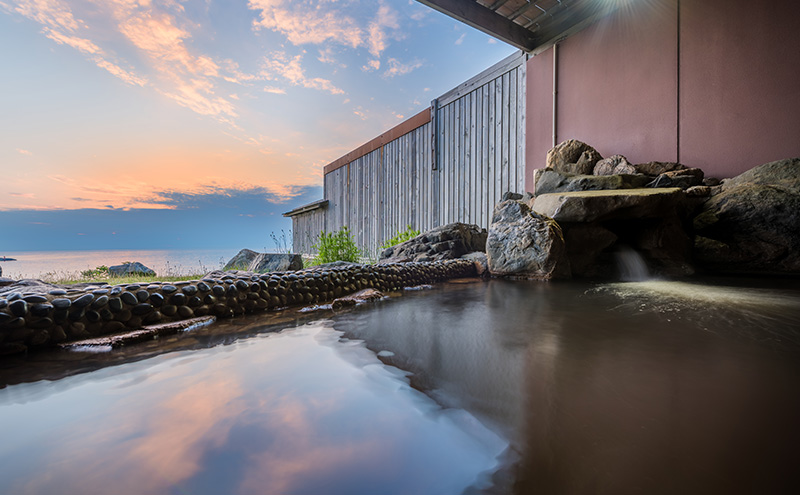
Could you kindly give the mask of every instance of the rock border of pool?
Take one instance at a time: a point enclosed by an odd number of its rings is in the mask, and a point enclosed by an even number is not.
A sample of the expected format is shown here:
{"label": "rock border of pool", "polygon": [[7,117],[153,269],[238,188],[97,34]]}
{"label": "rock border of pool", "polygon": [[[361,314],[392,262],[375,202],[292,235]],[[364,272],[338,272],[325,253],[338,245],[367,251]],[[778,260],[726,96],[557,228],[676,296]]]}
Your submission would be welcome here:
{"label": "rock border of pool", "polygon": [[22,288],[0,296],[0,356],[23,353],[29,350],[52,347],[58,344],[142,329],[146,326],[187,320],[205,316],[227,318],[245,314],[277,310],[292,306],[322,303],[368,288],[386,291],[477,275],[474,261],[460,259],[426,262],[394,263],[375,265],[352,264],[343,266],[315,267],[301,270],[260,274],[249,272],[217,272],[220,276],[173,283],[154,282],[147,285],[131,284],[108,286],[91,286],[80,289],[54,289],[43,293],[40,287]]}

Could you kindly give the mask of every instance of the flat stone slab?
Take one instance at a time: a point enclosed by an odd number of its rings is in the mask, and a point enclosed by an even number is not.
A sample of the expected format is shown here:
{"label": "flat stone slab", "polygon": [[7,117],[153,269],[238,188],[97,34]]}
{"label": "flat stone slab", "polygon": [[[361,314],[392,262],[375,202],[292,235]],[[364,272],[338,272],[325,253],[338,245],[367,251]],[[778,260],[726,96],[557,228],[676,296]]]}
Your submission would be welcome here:
{"label": "flat stone slab", "polygon": [[349,306],[355,306],[356,304],[380,299],[384,297],[384,294],[379,291],[372,288],[368,288],[346,296],[334,300],[331,305],[332,309],[337,310]]}
{"label": "flat stone slab", "polygon": [[158,336],[175,334],[181,332],[208,325],[216,321],[216,317],[212,316],[205,316],[196,318],[148,326],[141,329],[127,332],[60,344],[59,347],[69,349],[87,346],[93,347],[102,346],[109,346],[114,348],[150,340]]}
{"label": "flat stone slab", "polygon": [[554,219],[558,222],[588,222],[621,219],[661,218],[681,214],[684,195],[680,188],[665,188],[661,189],[641,188],[639,189],[605,190],[582,191],[542,194],[531,201],[531,208],[536,212]]}

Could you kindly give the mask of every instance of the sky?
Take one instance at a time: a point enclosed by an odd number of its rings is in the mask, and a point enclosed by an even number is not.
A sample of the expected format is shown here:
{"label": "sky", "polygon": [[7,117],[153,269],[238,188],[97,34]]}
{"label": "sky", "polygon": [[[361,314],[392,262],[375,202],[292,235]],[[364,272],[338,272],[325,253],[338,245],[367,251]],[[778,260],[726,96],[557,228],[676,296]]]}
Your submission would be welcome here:
{"label": "sky", "polygon": [[322,197],[322,166],[431,105],[430,101],[515,51],[512,47],[411,0],[0,0],[0,255],[25,250],[98,249],[236,248],[267,245],[270,233],[292,228],[282,213]]}

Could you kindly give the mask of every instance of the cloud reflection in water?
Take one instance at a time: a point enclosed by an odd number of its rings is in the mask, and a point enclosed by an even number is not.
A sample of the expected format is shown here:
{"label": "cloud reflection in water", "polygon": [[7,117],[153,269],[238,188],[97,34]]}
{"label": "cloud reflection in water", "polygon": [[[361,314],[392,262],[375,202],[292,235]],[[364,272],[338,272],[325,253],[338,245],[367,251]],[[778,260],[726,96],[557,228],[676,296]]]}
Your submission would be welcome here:
{"label": "cloud reflection in water", "polygon": [[[12,493],[128,493],[217,493],[264,494],[313,493],[459,493],[496,466],[496,458],[507,445],[464,412],[443,411],[424,395],[410,388],[403,372],[385,366],[359,342],[339,342],[340,335],[323,322],[239,342],[230,346],[170,354],[117,368],[113,373],[98,372],[65,379],[80,382],[42,395],[43,382],[11,387],[19,398],[27,387],[34,401],[12,405],[21,447],[11,451],[0,446],[0,464],[13,457],[18,468],[14,472],[0,468],[0,491]],[[65,403],[73,409],[46,434],[46,450],[41,447],[37,417],[57,416]],[[0,417],[10,410],[0,401]]]}

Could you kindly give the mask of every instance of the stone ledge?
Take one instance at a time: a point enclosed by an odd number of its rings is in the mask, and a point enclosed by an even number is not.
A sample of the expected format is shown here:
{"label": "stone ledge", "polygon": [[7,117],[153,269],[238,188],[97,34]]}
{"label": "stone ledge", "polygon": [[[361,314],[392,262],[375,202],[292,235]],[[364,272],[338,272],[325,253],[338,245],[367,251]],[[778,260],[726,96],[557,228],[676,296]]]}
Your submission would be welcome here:
{"label": "stone ledge", "polygon": [[370,265],[324,266],[295,271],[260,274],[239,272],[219,277],[173,283],[132,284],[112,286],[91,286],[81,289],[64,289],[43,285],[9,288],[0,295],[0,355],[15,353],[124,332],[142,330],[148,326],[208,316],[220,318],[279,309],[289,306],[314,304],[331,300],[367,288],[388,291],[455,278],[475,275],[475,264],[468,260],[446,260],[442,261]]}
{"label": "stone ledge", "polygon": [[538,213],[554,219],[559,222],[591,222],[608,218],[646,218],[670,216],[680,213],[685,196],[680,188],[599,190],[542,194],[531,201],[531,208]]}

